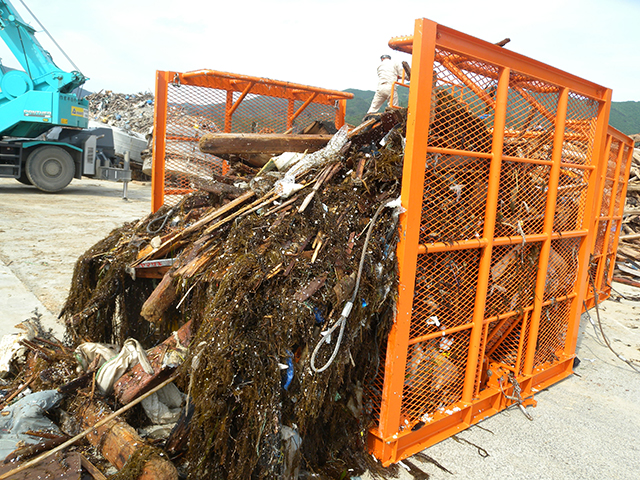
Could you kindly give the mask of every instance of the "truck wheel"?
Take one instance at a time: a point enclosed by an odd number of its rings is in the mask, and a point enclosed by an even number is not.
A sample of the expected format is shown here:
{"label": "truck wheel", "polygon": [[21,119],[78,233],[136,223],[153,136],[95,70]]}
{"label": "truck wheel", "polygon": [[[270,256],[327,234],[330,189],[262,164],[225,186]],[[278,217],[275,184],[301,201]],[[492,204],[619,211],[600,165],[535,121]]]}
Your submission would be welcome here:
{"label": "truck wheel", "polygon": [[29,181],[37,188],[45,192],[51,193],[60,191],[68,185],[74,177],[75,171],[75,164],[70,154],[62,148],[55,146],[45,146],[37,149],[30,154],[26,161],[25,170]]}

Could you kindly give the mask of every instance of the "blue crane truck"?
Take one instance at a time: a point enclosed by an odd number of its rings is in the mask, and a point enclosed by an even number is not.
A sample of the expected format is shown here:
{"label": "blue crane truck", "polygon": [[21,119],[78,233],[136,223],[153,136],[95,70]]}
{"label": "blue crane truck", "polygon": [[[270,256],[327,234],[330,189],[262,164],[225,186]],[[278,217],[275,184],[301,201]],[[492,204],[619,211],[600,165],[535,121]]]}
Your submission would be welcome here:
{"label": "blue crane truck", "polygon": [[[7,69],[0,64],[0,177],[10,177],[28,185],[32,185],[44,192],[57,192],[63,189],[75,178],[86,176],[103,179],[128,181],[132,177],[129,169],[115,168],[113,162],[104,155],[100,155],[100,142],[109,141],[109,129],[87,129],[89,120],[89,103],[74,92],[86,82],[87,78],[77,70],[67,72],[57,67],[52,58],[35,37],[36,30],[24,21],[8,0],[0,0],[0,35],[24,70]],[[59,127],[55,136],[47,135],[54,127]]]}

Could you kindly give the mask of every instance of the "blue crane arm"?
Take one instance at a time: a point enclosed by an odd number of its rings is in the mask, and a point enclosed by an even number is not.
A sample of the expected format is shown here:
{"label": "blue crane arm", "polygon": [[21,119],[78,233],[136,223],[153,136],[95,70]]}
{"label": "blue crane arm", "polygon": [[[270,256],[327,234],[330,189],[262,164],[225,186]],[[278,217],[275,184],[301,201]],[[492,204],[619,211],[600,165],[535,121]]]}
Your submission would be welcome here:
{"label": "blue crane arm", "polygon": [[50,54],[44,49],[35,36],[35,29],[24,22],[21,17],[8,0],[0,0],[0,36],[10,49],[27,74],[33,85],[33,90],[46,91],[55,91],[67,94],[83,84],[86,80],[83,74],[77,71],[65,72],[54,63]]}
{"label": "blue crane arm", "polygon": [[57,125],[72,127],[86,128],[88,123],[88,102],[84,99],[79,99],[72,91],[86,82],[87,78],[78,71],[67,72],[59,68],[54,62],[50,54],[44,49],[35,36],[35,29],[26,23],[8,0],[0,0],[0,37],[7,45],[24,70],[12,70],[5,73],[0,67],[0,136],[28,137],[33,138]]}

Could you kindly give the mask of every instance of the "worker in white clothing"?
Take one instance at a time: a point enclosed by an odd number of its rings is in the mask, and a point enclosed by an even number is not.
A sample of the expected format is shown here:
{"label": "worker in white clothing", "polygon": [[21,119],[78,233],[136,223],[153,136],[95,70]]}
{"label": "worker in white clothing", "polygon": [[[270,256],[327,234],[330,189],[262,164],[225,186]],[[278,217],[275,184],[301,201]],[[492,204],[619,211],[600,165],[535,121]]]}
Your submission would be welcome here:
{"label": "worker in white clothing", "polygon": [[[398,64],[392,61],[390,56],[386,54],[381,56],[381,62],[377,69],[378,79],[377,89],[367,114],[377,112],[382,105],[388,100],[395,82],[402,77],[402,67]],[[393,105],[398,107],[398,100],[397,93],[394,89],[393,101]]]}

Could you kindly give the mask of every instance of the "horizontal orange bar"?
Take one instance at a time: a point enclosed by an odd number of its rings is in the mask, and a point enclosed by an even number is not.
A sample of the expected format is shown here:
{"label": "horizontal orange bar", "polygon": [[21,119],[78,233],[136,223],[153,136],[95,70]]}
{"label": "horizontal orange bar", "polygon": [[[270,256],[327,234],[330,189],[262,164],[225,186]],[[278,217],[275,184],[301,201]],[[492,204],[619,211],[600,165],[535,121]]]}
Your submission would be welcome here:
{"label": "horizontal orange bar", "polygon": [[[485,238],[457,241],[450,243],[437,242],[428,244],[420,244],[418,247],[418,254],[427,254],[478,248],[482,248],[489,244],[489,240]],[[492,244],[496,246],[517,245],[523,243],[523,236],[512,236],[510,237],[497,237],[493,239]],[[575,231],[553,232],[550,239],[554,240],[565,238],[574,238],[588,235],[588,230],[573,230]],[[547,234],[533,234],[524,236],[525,243],[538,242],[542,242],[548,238]],[[619,220],[622,217],[612,217]],[[606,217],[600,217],[605,221]]]}
{"label": "horizontal orange bar", "polygon": [[352,99],[354,94],[339,91],[258,77],[204,69],[201,70],[183,73],[175,73],[176,84],[178,80],[182,84],[199,86],[238,92],[242,92],[249,84],[256,83],[251,89],[251,94],[305,101],[309,93],[317,93],[314,103],[331,105],[337,100]]}
{"label": "horizontal orange bar", "polygon": [[518,157],[503,155],[501,159],[512,162],[532,164],[551,166],[553,162],[545,160],[537,159],[533,159],[521,157]]}
{"label": "horizontal orange bar", "polygon": [[454,333],[462,331],[467,330],[473,327],[473,324],[469,323],[466,324],[435,332],[425,335],[417,337],[408,341],[408,345],[412,345],[432,339],[440,337]]}
{"label": "horizontal orange bar", "polygon": [[191,142],[198,143],[200,138],[194,137],[180,136],[174,135],[169,135],[165,136],[166,140],[170,140],[187,142]]}
{"label": "horizontal orange bar", "polygon": [[488,244],[488,240],[483,238],[479,238],[477,239],[457,241],[451,244],[447,243],[439,242],[428,244],[420,244],[418,247],[418,254],[435,253],[468,249],[481,248]]}
{"label": "horizontal orange bar", "polygon": [[485,153],[473,152],[462,150],[434,147],[429,147],[428,145],[427,150],[428,153],[438,153],[446,155],[452,155],[472,157],[479,158],[488,159],[492,159],[492,153]]}

